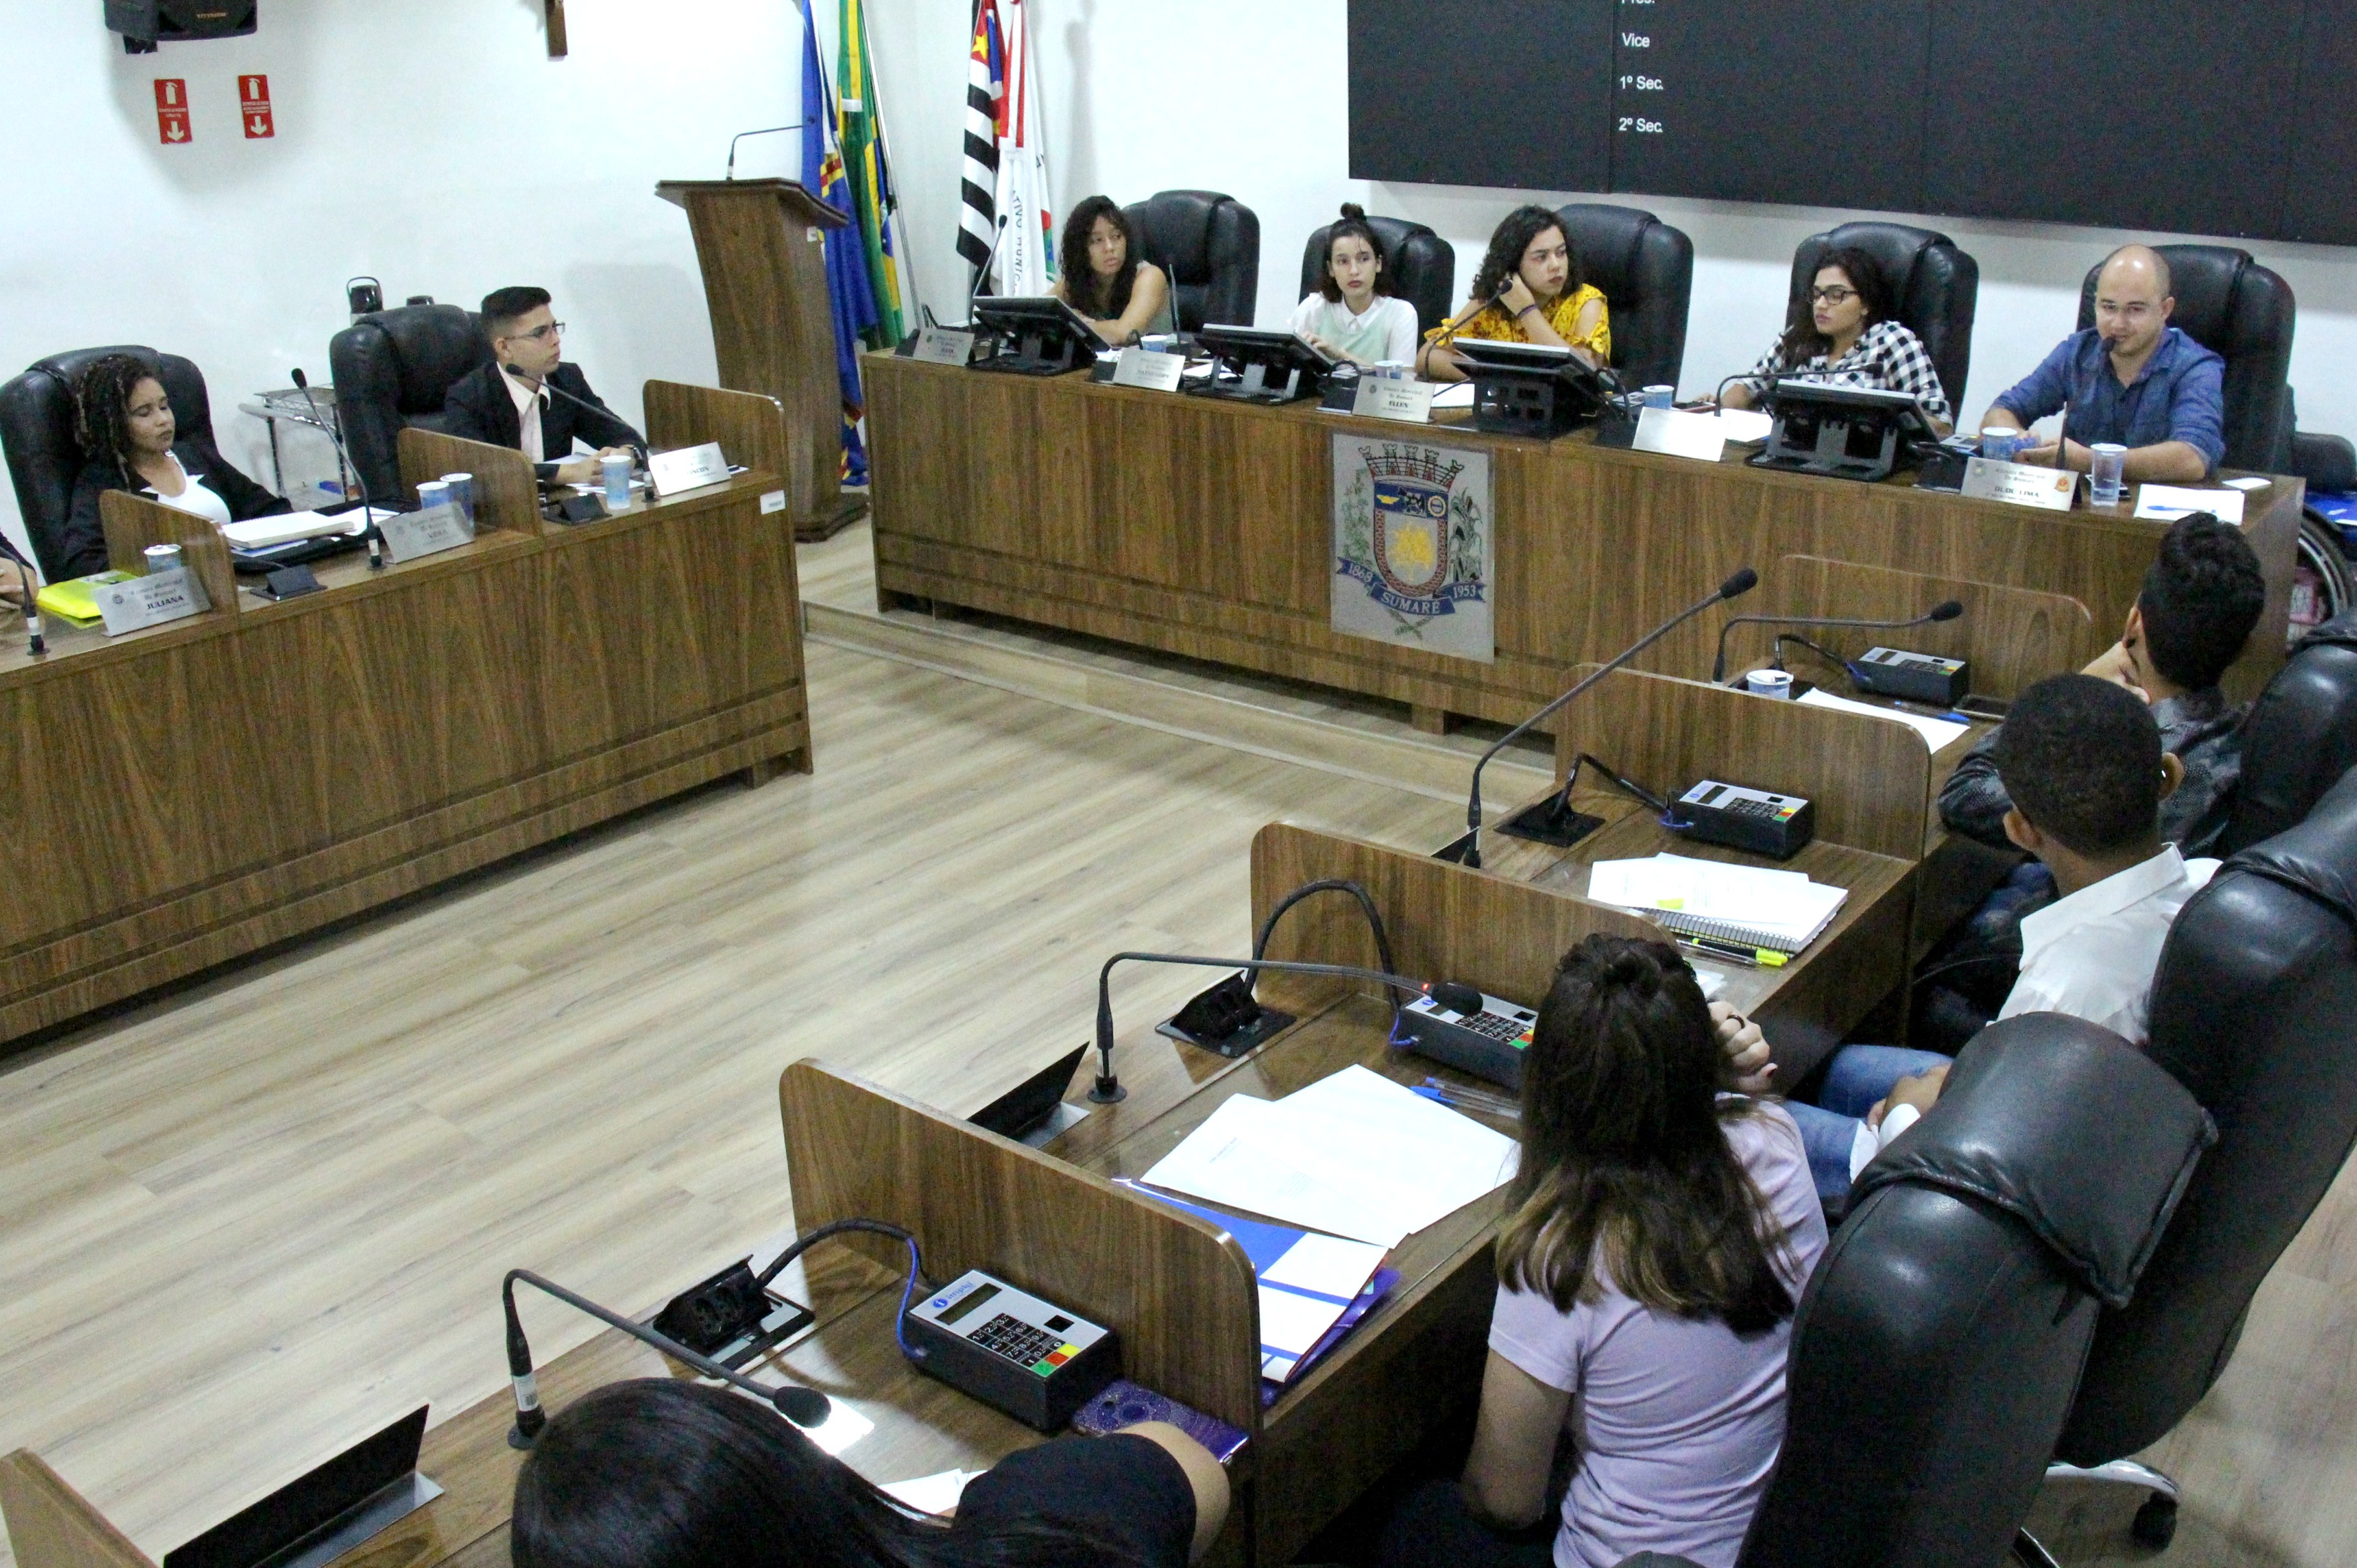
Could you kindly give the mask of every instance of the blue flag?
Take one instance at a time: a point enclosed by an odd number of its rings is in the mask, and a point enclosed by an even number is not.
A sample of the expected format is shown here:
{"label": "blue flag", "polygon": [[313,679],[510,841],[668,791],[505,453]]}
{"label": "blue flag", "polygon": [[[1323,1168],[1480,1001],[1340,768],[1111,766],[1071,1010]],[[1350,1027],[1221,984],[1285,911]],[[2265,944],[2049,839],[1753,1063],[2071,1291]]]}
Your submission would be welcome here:
{"label": "blue flag", "polygon": [[[843,409],[841,479],[845,484],[861,485],[867,483],[867,461],[856,427],[865,405],[858,365],[862,334],[876,329],[881,318],[872,289],[862,233],[856,226],[826,230],[823,242]],[[822,64],[809,0],[797,0],[804,32],[802,77],[802,184],[816,197],[848,215],[855,209],[840,148],[840,123],[828,76]]]}

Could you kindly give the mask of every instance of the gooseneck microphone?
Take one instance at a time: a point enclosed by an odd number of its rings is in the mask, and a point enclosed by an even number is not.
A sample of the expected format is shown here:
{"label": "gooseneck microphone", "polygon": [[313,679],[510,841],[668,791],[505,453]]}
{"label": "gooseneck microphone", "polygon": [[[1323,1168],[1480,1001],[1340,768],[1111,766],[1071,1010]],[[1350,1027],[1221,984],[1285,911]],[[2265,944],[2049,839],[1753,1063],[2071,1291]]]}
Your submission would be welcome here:
{"label": "gooseneck microphone", "polygon": [[1425,346],[1421,357],[1425,369],[1429,370],[1431,354],[1449,344],[1486,310],[1501,305],[1513,285],[1511,277],[1490,296],[1475,305],[1470,305],[1457,317],[1445,323],[1434,338]]}
{"label": "gooseneck microphone", "polygon": [[751,130],[737,134],[731,140],[725,178],[733,182],[737,144],[746,137],[802,130],[813,124],[813,119],[806,117],[791,124]]}
{"label": "gooseneck microphone", "polygon": [[[500,368],[503,372],[530,386],[536,392],[544,390],[582,410],[619,421],[611,409],[572,393],[554,380],[554,371],[547,376],[536,377],[511,363],[501,363]],[[648,450],[643,442],[634,439],[629,444],[643,467],[649,462]]]}
{"label": "gooseneck microphone", "polygon": [[1505,746],[1555,713],[1673,630],[1717,603],[1730,600],[1750,591],[1759,582],[1756,571],[1747,566],[1728,577],[1713,592],[1681,611],[1509,731],[1483,753],[1473,768],[1468,811],[1468,834],[1461,864],[1469,868],[1480,868],[1482,812],[1480,780],[1483,768]]}
{"label": "gooseneck microphone", "polygon": [[1964,608],[1960,601],[1950,599],[1918,616],[1903,619],[1881,619],[1759,616],[1731,618],[1722,628],[1711,675],[1713,684],[1725,681],[1727,637],[1737,626],[1750,624],[1867,629],[1900,629],[1962,618]]}
{"label": "gooseneck microphone", "polygon": [[1110,972],[1116,964],[1126,961],[1166,963],[1254,972],[1272,971],[1374,981],[1395,990],[1425,994],[1452,1011],[1469,1015],[1481,1012],[1480,993],[1472,987],[1456,983],[1421,982],[1389,972],[1355,966],[1258,959],[1240,959],[1125,950],[1113,955],[1102,967],[1099,979],[1095,1044],[1100,1058],[1099,1073],[1088,1097],[1094,1103],[1113,1103],[1126,1097],[1112,1065],[1114,1027],[1109,992]]}
{"label": "gooseneck microphone", "polygon": [[28,638],[27,650],[29,655],[38,657],[46,653],[45,633],[37,601],[38,596],[31,585],[31,567],[23,555],[5,535],[0,535],[0,555],[16,564],[22,600],[22,612]]}
{"label": "gooseneck microphone", "polygon": [[382,570],[386,566],[383,535],[373,515],[372,499],[360,466],[351,458],[341,433],[339,418],[332,421],[321,413],[304,371],[298,366],[289,373],[294,388],[303,392],[315,422],[328,435],[345,467],[349,469],[361,491],[366,544],[371,570]]}
{"label": "gooseneck microphone", "polygon": [[831,1412],[831,1400],[818,1391],[792,1384],[763,1385],[687,1348],[669,1337],[612,1311],[526,1270],[511,1270],[502,1283],[508,1357],[517,1419],[509,1439],[511,1447],[529,1448],[548,1420],[540,1405],[533,1359],[515,1303],[514,1285],[521,1280],[707,1376],[726,1382],[770,1403],[788,1420],[802,1429],[823,1423]]}
{"label": "gooseneck microphone", "polygon": [[991,267],[999,250],[1009,221],[1007,215],[1002,214],[997,219],[993,239],[984,259],[976,267],[970,288],[966,321],[968,330],[974,327],[974,304],[981,295]]}

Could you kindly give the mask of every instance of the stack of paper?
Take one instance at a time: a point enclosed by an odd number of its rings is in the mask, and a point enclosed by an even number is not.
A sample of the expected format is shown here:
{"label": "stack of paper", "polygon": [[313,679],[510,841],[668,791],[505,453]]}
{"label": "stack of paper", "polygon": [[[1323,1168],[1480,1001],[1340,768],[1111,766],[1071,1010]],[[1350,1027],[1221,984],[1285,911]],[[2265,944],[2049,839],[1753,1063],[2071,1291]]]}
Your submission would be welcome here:
{"label": "stack of paper", "polygon": [[1845,888],[1815,883],[1803,873],[1706,861],[1662,853],[1650,858],[1598,862],[1592,868],[1588,897],[1642,914],[1674,930],[1788,952],[1799,952],[1830,923],[1847,896]]}
{"label": "stack of paper", "polygon": [[312,538],[361,533],[370,519],[381,522],[397,514],[389,509],[370,507],[365,514],[358,508],[333,516],[317,512],[298,512],[270,516],[222,526],[221,533],[234,548],[252,550]]}
{"label": "stack of paper", "polygon": [[1802,704],[1861,714],[1904,724],[1917,730],[1932,752],[1936,753],[1969,732],[1969,725],[1897,709],[1881,707],[1833,695],[1820,689],[1813,689],[1796,700]]}
{"label": "stack of paper", "polygon": [[1519,1148],[1513,1140],[1356,1065],[1275,1103],[1235,1095],[1142,1178],[1146,1183],[1289,1223],[1387,1248],[1497,1187],[1512,1176]]}

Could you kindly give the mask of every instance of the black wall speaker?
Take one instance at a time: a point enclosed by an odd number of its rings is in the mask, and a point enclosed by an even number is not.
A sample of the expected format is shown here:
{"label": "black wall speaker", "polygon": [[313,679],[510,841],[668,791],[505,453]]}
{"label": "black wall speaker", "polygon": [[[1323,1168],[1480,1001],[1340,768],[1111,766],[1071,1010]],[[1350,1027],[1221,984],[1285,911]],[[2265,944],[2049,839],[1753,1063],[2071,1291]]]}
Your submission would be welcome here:
{"label": "black wall speaker", "polygon": [[151,53],[160,42],[250,36],[256,32],[258,0],[104,0],[104,24],[108,29],[122,35],[125,53]]}

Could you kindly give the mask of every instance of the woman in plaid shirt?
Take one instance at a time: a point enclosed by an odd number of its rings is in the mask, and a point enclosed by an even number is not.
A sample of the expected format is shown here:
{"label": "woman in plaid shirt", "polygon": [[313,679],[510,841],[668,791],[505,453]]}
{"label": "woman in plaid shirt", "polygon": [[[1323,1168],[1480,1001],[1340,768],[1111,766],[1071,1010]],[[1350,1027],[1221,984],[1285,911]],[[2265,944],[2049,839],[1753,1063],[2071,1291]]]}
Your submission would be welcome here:
{"label": "woman in plaid shirt", "polygon": [[1953,428],[1953,413],[1929,355],[1919,338],[1897,318],[1889,284],[1873,260],[1857,249],[1845,248],[1832,252],[1815,273],[1810,290],[1792,301],[1787,330],[1761,358],[1751,373],[1725,389],[1727,406],[1748,409],[1759,402],[1769,380],[1782,375],[1804,375],[1834,384],[1903,392],[1914,395],[1940,435]]}

